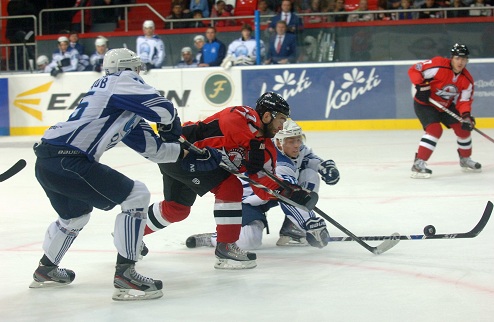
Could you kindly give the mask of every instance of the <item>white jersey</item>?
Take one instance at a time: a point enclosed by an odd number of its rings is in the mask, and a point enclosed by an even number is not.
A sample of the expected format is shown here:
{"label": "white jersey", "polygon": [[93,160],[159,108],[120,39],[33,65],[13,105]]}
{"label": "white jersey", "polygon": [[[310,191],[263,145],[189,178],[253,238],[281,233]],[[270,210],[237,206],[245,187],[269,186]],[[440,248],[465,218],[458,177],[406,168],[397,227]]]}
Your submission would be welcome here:
{"label": "white jersey", "polygon": [[63,72],[78,71],[79,63],[79,52],[75,49],[71,47],[68,47],[67,51],[63,53],[59,50],[54,51],[52,55],[52,60],[49,66],[46,70],[50,71],[60,65]]}
{"label": "white jersey", "polygon": [[[237,59],[239,62],[234,65],[245,65],[245,58],[250,59],[254,64],[256,59],[257,53],[257,44],[255,39],[243,40],[243,38],[240,38],[233,41],[228,47],[227,54],[235,58],[234,63]],[[260,39],[261,49],[260,47],[261,55],[261,59],[265,54],[265,49],[264,42]]]}
{"label": "white jersey", "polygon": [[176,110],[171,102],[158,94],[154,88],[146,84],[138,74],[132,71],[124,71],[99,78],[85,95],[67,121],[58,123],[50,127],[43,135],[42,141],[53,145],[70,147],[80,151],[87,155],[88,159],[98,161],[103,153],[121,141],[128,146],[146,158],[154,162],[171,162],[176,161],[180,153],[180,145],[176,143],[164,143],[154,132],[145,119],[153,122],[170,124],[176,116]]}
{"label": "white jersey", "polygon": [[163,41],[157,36],[155,35],[150,38],[143,36],[139,36],[136,41],[136,52],[139,57],[140,55],[141,61],[145,64],[150,63],[156,68],[161,68],[163,64],[165,57],[165,49]]}

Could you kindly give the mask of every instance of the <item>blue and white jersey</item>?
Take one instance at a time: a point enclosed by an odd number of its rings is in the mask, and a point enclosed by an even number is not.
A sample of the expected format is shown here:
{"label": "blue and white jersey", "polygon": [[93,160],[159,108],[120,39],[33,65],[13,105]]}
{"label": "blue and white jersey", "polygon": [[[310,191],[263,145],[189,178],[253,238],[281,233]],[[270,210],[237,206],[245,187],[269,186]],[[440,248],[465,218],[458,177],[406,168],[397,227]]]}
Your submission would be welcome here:
{"label": "blue and white jersey", "polygon": [[156,68],[161,68],[163,64],[165,57],[165,49],[163,41],[156,35],[155,35],[150,38],[143,36],[139,36],[136,41],[137,55],[140,56],[141,60],[144,64],[150,63]]}
{"label": "blue and white jersey", "polygon": [[58,67],[59,63],[63,66],[61,68],[63,72],[78,71],[79,61],[79,53],[75,48],[68,47],[67,51],[63,52],[59,50],[54,51],[52,55],[52,60],[49,66],[49,71]]}
{"label": "blue and white jersey", "polygon": [[146,158],[154,162],[171,162],[176,161],[180,153],[180,145],[176,143],[164,143],[155,133],[146,121],[171,124],[176,116],[176,110],[171,102],[162,96],[136,73],[132,71],[123,71],[97,79],[67,121],[58,123],[50,127],[43,135],[42,141],[57,146],[65,146],[76,149],[87,155],[88,159],[98,161],[103,153],[121,141],[128,146]]}
{"label": "blue and white jersey", "polygon": [[[318,192],[320,179],[316,176],[305,176],[301,179],[301,172],[306,169],[312,169],[316,174],[318,170],[318,166],[323,160],[318,156],[313,153],[312,148],[305,145],[300,146],[300,155],[295,159],[289,158],[278,149],[277,152],[277,159],[275,171],[277,176],[293,184],[299,184],[310,190]],[[246,182],[242,181],[244,189],[243,192],[243,203],[247,203],[256,206],[266,203],[267,201],[261,199],[254,193],[251,186]]]}
{"label": "blue and white jersey", "polygon": [[[243,40],[243,38],[240,38],[233,41],[229,46],[227,51],[227,55],[230,55],[236,58],[234,59],[243,58],[250,58],[254,64],[256,59],[257,53],[257,45],[255,39]],[[265,54],[265,50],[264,41],[260,40],[261,49],[260,47],[261,59]],[[238,65],[243,65],[246,63],[239,63]]]}

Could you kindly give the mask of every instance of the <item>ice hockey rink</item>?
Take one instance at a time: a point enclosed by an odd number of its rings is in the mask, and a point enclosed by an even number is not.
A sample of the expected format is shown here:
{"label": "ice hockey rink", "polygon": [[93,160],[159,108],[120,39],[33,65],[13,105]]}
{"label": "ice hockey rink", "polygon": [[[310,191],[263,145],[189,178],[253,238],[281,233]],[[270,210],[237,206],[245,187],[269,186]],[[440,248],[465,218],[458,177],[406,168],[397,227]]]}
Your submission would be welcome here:
{"label": "ice hockey rink", "polygon": [[[0,174],[21,158],[29,162],[25,170],[0,184],[1,215],[0,220],[0,279],[3,290],[0,295],[0,321],[327,321],[494,321],[494,218],[476,238],[425,240],[404,240],[384,254],[374,255],[356,242],[333,242],[324,248],[282,248],[275,245],[283,217],[279,207],[268,214],[271,233],[264,236],[263,248],[257,251],[257,267],[251,270],[227,271],[214,269],[214,250],[210,248],[187,249],[184,243],[188,235],[214,231],[213,196],[209,194],[197,200],[188,219],[144,238],[151,252],[136,266],[138,273],[164,281],[164,296],[156,301],[116,302],[111,299],[116,252],[111,234],[118,207],[108,212],[95,210],[89,223],[80,234],[60,265],[75,270],[76,278],[72,284],[61,288],[29,289],[33,273],[42,254],[42,243],[46,227],[57,218],[34,175],[34,156],[31,146],[40,137],[0,137]],[[418,130],[401,131],[365,131],[307,132],[307,142],[322,159],[334,159],[342,177],[336,186],[321,186],[318,207],[356,235],[422,234],[423,227],[432,223],[441,234],[467,232],[477,224],[489,200],[494,200],[494,144],[473,131],[474,150],[473,159],[483,164],[483,173],[462,173],[458,164],[455,135],[446,130],[428,164],[434,175],[428,180],[410,179],[410,169],[422,132]],[[132,178],[146,183],[152,194],[152,201],[162,200],[161,178],[157,166],[120,144],[105,154],[101,160]],[[346,236],[340,231],[328,223],[330,236]],[[494,130],[488,128],[485,133],[494,138]],[[368,241],[372,247],[380,243]]]}

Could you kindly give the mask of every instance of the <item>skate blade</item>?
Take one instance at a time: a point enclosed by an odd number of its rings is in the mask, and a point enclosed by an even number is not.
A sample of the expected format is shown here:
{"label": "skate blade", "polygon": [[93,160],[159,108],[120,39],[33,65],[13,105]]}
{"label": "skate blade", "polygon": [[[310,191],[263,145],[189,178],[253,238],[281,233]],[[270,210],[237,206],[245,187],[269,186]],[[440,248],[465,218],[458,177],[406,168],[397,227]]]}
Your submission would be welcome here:
{"label": "skate blade", "polygon": [[116,301],[130,301],[147,300],[161,298],[163,295],[162,290],[152,291],[145,292],[143,291],[132,289],[115,289],[114,293],[113,294],[112,299]]}
{"label": "skate blade", "polygon": [[214,266],[214,268],[219,269],[236,270],[241,269],[250,269],[254,268],[258,265],[257,264],[255,260],[242,261],[238,261],[229,259],[220,258],[216,257],[216,262]]}
{"label": "skate blade", "polygon": [[309,246],[309,244],[306,240],[305,238],[302,238],[298,241],[293,239],[293,238],[286,236],[281,236],[276,243],[277,246],[281,246],[296,247],[302,247]]}
{"label": "skate blade", "polygon": [[474,169],[467,167],[461,167],[462,171],[466,173],[478,173],[482,172],[482,171],[481,167],[480,169]]}
{"label": "skate blade", "polygon": [[62,287],[71,284],[71,282],[69,283],[63,283],[51,281],[40,282],[33,280],[33,281],[29,286],[29,288],[51,288]]}
{"label": "skate blade", "polygon": [[427,179],[431,177],[431,174],[429,173],[425,173],[415,172],[413,170],[410,177],[416,179]]}

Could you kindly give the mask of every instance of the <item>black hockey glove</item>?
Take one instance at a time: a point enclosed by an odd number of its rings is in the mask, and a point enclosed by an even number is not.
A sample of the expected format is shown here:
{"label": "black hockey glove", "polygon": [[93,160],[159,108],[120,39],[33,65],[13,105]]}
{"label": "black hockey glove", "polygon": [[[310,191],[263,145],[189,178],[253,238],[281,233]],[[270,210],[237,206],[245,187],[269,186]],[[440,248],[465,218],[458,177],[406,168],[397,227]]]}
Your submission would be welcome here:
{"label": "black hockey glove", "polygon": [[304,206],[311,200],[310,192],[303,190],[300,186],[286,182],[285,181],[286,188],[281,187],[276,191],[280,194],[284,197],[285,197],[298,204]]}
{"label": "black hockey glove", "polygon": [[243,163],[247,169],[247,174],[254,174],[258,172],[263,169],[265,161],[265,146],[264,142],[253,139],[250,142],[250,149],[248,152],[248,159],[243,161]]}
{"label": "black hockey glove", "polygon": [[416,91],[415,98],[421,102],[426,103],[428,103],[431,92],[431,88],[429,80],[425,80],[424,83],[415,85]]}
{"label": "black hockey glove", "polygon": [[217,168],[222,160],[222,154],[216,149],[210,147],[206,147],[203,151],[203,153],[198,153],[191,149],[187,155],[187,156],[182,159],[181,164],[182,168],[187,171],[191,173],[201,171],[211,171]]}
{"label": "black hockey glove", "polygon": [[333,185],[337,183],[339,181],[340,177],[338,169],[337,169],[334,161],[332,160],[326,160],[318,165],[318,171],[321,176],[323,181],[328,185]]}
{"label": "black hockey glove", "polygon": [[462,129],[468,131],[472,131],[475,126],[475,120],[473,116],[471,116],[469,112],[466,112],[461,115],[462,119],[461,124],[461,127]]}
{"label": "black hockey glove", "polygon": [[318,218],[314,217],[307,220],[304,224],[307,233],[306,238],[308,242],[311,246],[321,248],[325,247],[328,243],[329,233],[326,228],[326,223],[322,218]]}
{"label": "black hockey glove", "polygon": [[176,111],[175,109],[175,111],[176,115],[172,123],[168,124],[157,123],[157,125],[158,133],[163,141],[168,142],[177,142],[182,133],[182,130],[181,121]]}

